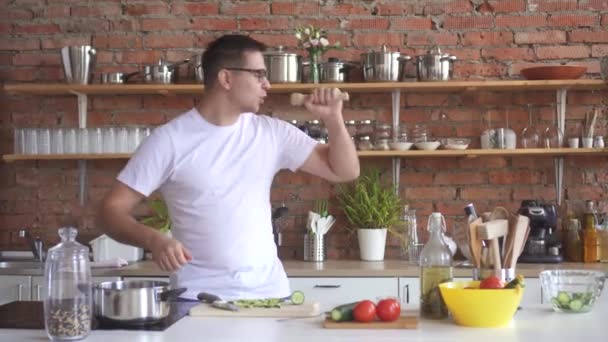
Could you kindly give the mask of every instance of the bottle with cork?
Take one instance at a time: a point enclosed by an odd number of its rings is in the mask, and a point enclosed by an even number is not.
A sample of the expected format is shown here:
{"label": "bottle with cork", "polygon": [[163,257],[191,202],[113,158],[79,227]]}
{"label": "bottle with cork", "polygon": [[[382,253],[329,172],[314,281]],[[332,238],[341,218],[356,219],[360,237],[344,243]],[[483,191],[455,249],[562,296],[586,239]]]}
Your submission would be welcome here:
{"label": "bottle with cork", "polygon": [[592,201],[586,201],[586,210],[583,217],[583,262],[588,263],[598,262],[600,258],[600,237],[596,227],[599,222],[597,211],[595,207],[595,203]]}

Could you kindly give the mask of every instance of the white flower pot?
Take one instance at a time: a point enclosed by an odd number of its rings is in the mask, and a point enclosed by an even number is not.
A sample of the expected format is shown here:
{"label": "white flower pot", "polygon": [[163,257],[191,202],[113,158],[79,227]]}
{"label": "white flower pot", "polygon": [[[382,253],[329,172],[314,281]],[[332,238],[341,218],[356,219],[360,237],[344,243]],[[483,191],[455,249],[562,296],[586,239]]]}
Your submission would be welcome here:
{"label": "white flower pot", "polygon": [[387,233],[387,229],[383,228],[379,229],[359,229],[357,230],[361,260],[366,261],[380,261],[384,260],[385,249]]}

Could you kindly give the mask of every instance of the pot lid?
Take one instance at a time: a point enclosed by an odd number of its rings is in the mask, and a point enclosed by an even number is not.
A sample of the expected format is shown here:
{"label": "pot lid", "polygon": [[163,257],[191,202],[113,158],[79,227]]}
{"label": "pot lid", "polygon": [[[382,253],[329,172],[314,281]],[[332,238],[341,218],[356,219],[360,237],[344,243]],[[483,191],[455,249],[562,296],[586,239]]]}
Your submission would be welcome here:
{"label": "pot lid", "polygon": [[285,50],[284,46],[278,46],[275,48],[270,48],[263,52],[263,55],[270,56],[298,56],[298,54],[291,52]]}
{"label": "pot lid", "polygon": [[386,45],[383,44],[380,49],[380,50],[377,51],[372,49],[371,51],[370,49],[367,53],[363,53],[362,55],[373,54],[396,54],[400,55],[402,53],[398,51],[396,52],[389,51]]}
{"label": "pot lid", "polygon": [[449,56],[449,54],[442,53],[441,49],[437,46],[433,46],[428,50],[426,55],[429,56]]}

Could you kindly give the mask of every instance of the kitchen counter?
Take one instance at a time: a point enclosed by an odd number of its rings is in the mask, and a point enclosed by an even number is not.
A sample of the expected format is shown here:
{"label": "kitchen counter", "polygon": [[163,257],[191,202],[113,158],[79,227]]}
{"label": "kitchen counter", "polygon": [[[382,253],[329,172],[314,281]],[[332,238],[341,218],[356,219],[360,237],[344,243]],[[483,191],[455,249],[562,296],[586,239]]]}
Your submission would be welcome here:
{"label": "kitchen counter", "polygon": [[[407,261],[399,260],[388,260],[377,262],[367,262],[355,260],[330,260],[320,263],[289,260],[282,262],[289,277],[419,277],[419,267],[410,265]],[[170,273],[160,270],[153,261],[142,261],[120,268],[95,268],[91,271],[95,277],[115,277],[119,276],[144,277],[168,277]],[[549,269],[565,269],[569,268],[601,270],[608,273],[608,263],[574,263],[566,262],[557,264],[518,264],[517,273],[529,277],[537,277],[542,270]],[[6,268],[8,269],[0,269],[0,275],[44,275],[43,269]],[[471,267],[455,267],[454,276],[459,277],[471,277]]]}
{"label": "kitchen counter", "polygon": [[[460,327],[449,320],[436,321],[422,320],[416,330],[338,330],[321,328],[321,317],[282,321],[272,318],[251,318],[185,317],[163,332],[135,331],[93,331],[86,340],[91,342],[152,341],[262,341],[267,342],[352,341],[378,342],[389,341],[466,341],[470,342],[505,341],[606,341],[605,319],[608,315],[608,296],[604,293],[590,313],[582,314],[567,314],[553,312],[549,306],[538,305],[526,308],[517,312],[512,322],[506,327],[489,329]],[[0,341],[40,341],[47,340],[45,330],[30,330],[0,329]]]}

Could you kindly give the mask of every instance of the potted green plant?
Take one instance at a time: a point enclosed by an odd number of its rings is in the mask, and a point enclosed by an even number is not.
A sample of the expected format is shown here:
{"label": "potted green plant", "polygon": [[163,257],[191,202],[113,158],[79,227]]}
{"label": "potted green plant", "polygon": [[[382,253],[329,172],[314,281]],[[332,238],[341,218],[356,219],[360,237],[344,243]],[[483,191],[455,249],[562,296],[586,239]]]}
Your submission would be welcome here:
{"label": "potted green plant", "polygon": [[156,229],[163,233],[170,234],[171,226],[171,220],[169,215],[167,206],[162,198],[158,199],[148,200],[148,206],[154,214],[151,216],[145,217],[140,220],[140,224],[141,223]]}
{"label": "potted green plant", "polygon": [[359,243],[361,259],[367,261],[379,261],[384,259],[387,231],[392,232],[398,222],[401,211],[401,202],[392,185],[382,182],[380,171],[374,168],[369,168],[354,182],[338,187],[338,199],[350,224],[350,229],[356,229]]}

